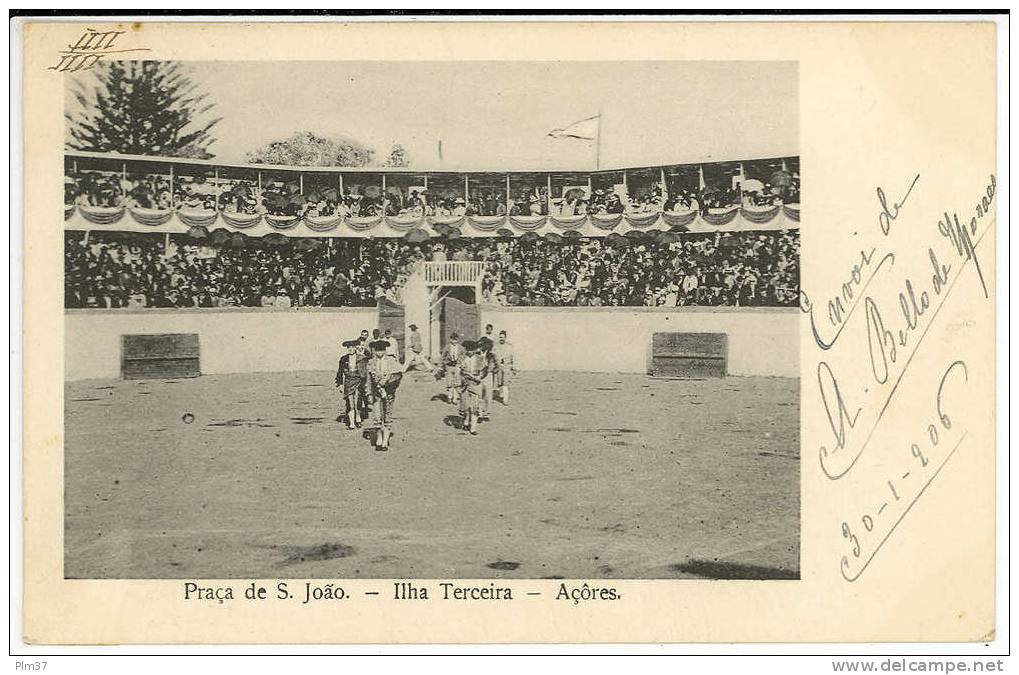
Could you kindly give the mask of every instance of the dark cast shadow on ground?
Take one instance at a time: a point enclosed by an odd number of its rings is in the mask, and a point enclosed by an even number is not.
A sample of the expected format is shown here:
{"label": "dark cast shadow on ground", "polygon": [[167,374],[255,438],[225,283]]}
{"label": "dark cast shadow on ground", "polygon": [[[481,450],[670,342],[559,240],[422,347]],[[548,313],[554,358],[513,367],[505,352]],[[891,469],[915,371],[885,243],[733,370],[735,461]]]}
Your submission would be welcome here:
{"label": "dark cast shadow on ground", "polygon": [[773,567],[749,565],[727,562],[692,559],[684,563],[677,563],[669,566],[669,570],[711,579],[743,580],[800,580],[799,571]]}

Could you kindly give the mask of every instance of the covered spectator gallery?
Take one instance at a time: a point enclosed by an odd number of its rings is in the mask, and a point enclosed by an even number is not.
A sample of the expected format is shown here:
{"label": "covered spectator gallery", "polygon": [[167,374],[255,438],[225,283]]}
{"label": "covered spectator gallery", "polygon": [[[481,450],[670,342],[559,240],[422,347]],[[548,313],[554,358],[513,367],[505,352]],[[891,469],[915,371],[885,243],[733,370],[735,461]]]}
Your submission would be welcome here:
{"label": "covered spectator gallery", "polygon": [[396,326],[400,307],[404,324],[418,324],[433,356],[454,331],[468,336],[478,332],[478,305],[607,306],[794,306],[799,284],[799,163],[796,157],[736,160],[712,163],[578,171],[465,173],[403,169],[224,165],[208,161],[68,152],[65,156],[65,303],[68,308],[227,307],[386,307],[386,324]]}

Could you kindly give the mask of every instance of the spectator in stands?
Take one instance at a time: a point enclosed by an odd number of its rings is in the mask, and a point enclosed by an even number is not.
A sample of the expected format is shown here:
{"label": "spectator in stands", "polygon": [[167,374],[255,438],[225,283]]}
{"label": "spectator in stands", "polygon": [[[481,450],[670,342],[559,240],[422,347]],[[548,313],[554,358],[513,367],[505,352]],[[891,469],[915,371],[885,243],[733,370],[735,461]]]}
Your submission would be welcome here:
{"label": "spectator in stands", "polygon": [[[162,236],[94,233],[85,242],[78,233],[68,233],[65,242],[65,303],[67,307],[370,306],[381,296],[393,298],[422,260],[479,260],[487,263],[481,289],[487,301],[510,305],[586,306],[679,305],[795,306],[799,291],[799,232],[794,231],[686,234],[676,243],[614,242],[596,237],[555,244],[543,239],[464,239],[448,242],[413,244],[397,239],[338,239],[306,251],[292,245],[268,248],[255,239],[239,249],[233,243],[216,246],[176,234],[165,247]],[[111,190],[98,182],[92,185],[95,191]]]}

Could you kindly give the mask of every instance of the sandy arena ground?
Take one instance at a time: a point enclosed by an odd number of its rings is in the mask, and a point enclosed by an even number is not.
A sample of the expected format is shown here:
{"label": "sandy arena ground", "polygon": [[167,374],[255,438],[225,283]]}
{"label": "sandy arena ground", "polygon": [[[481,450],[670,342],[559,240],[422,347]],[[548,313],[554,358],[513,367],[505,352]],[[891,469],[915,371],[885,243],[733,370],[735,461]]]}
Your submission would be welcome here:
{"label": "sandy arena ground", "polygon": [[442,386],[423,374],[409,374],[398,392],[396,428],[389,453],[374,452],[370,442],[336,421],[340,403],[331,372],[220,375],[176,380],[74,382],[65,386],[65,575],[71,578],[600,578],[799,578],[799,381],[791,378],[734,378],[699,380],[658,380],[638,375],[532,372],[518,375],[509,408],[496,403],[492,418],[474,438],[454,428],[456,410],[437,398]]}

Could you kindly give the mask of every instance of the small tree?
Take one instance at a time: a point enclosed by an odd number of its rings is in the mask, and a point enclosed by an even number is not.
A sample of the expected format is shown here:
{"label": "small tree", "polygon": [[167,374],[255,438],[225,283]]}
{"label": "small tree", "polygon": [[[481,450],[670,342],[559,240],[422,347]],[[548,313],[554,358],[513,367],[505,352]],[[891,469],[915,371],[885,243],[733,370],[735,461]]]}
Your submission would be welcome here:
{"label": "small tree", "polygon": [[391,148],[388,157],[382,166],[389,167],[406,167],[410,166],[410,161],[405,148],[400,144],[393,144]]}
{"label": "small tree", "polygon": [[273,141],[247,154],[248,163],[302,166],[364,166],[370,164],[374,157],[374,149],[346,137],[328,138],[322,137],[310,132],[298,132],[287,138]]}
{"label": "small tree", "polygon": [[180,63],[169,61],[111,61],[98,63],[86,77],[75,82],[71,91],[79,106],[78,110],[65,113],[68,134],[67,145],[70,149],[99,152],[116,152],[128,154],[146,154],[207,159],[214,156],[207,148],[214,139],[209,132],[222,118],[208,118],[213,105],[205,102],[207,94],[198,92],[196,84],[188,78]]}

